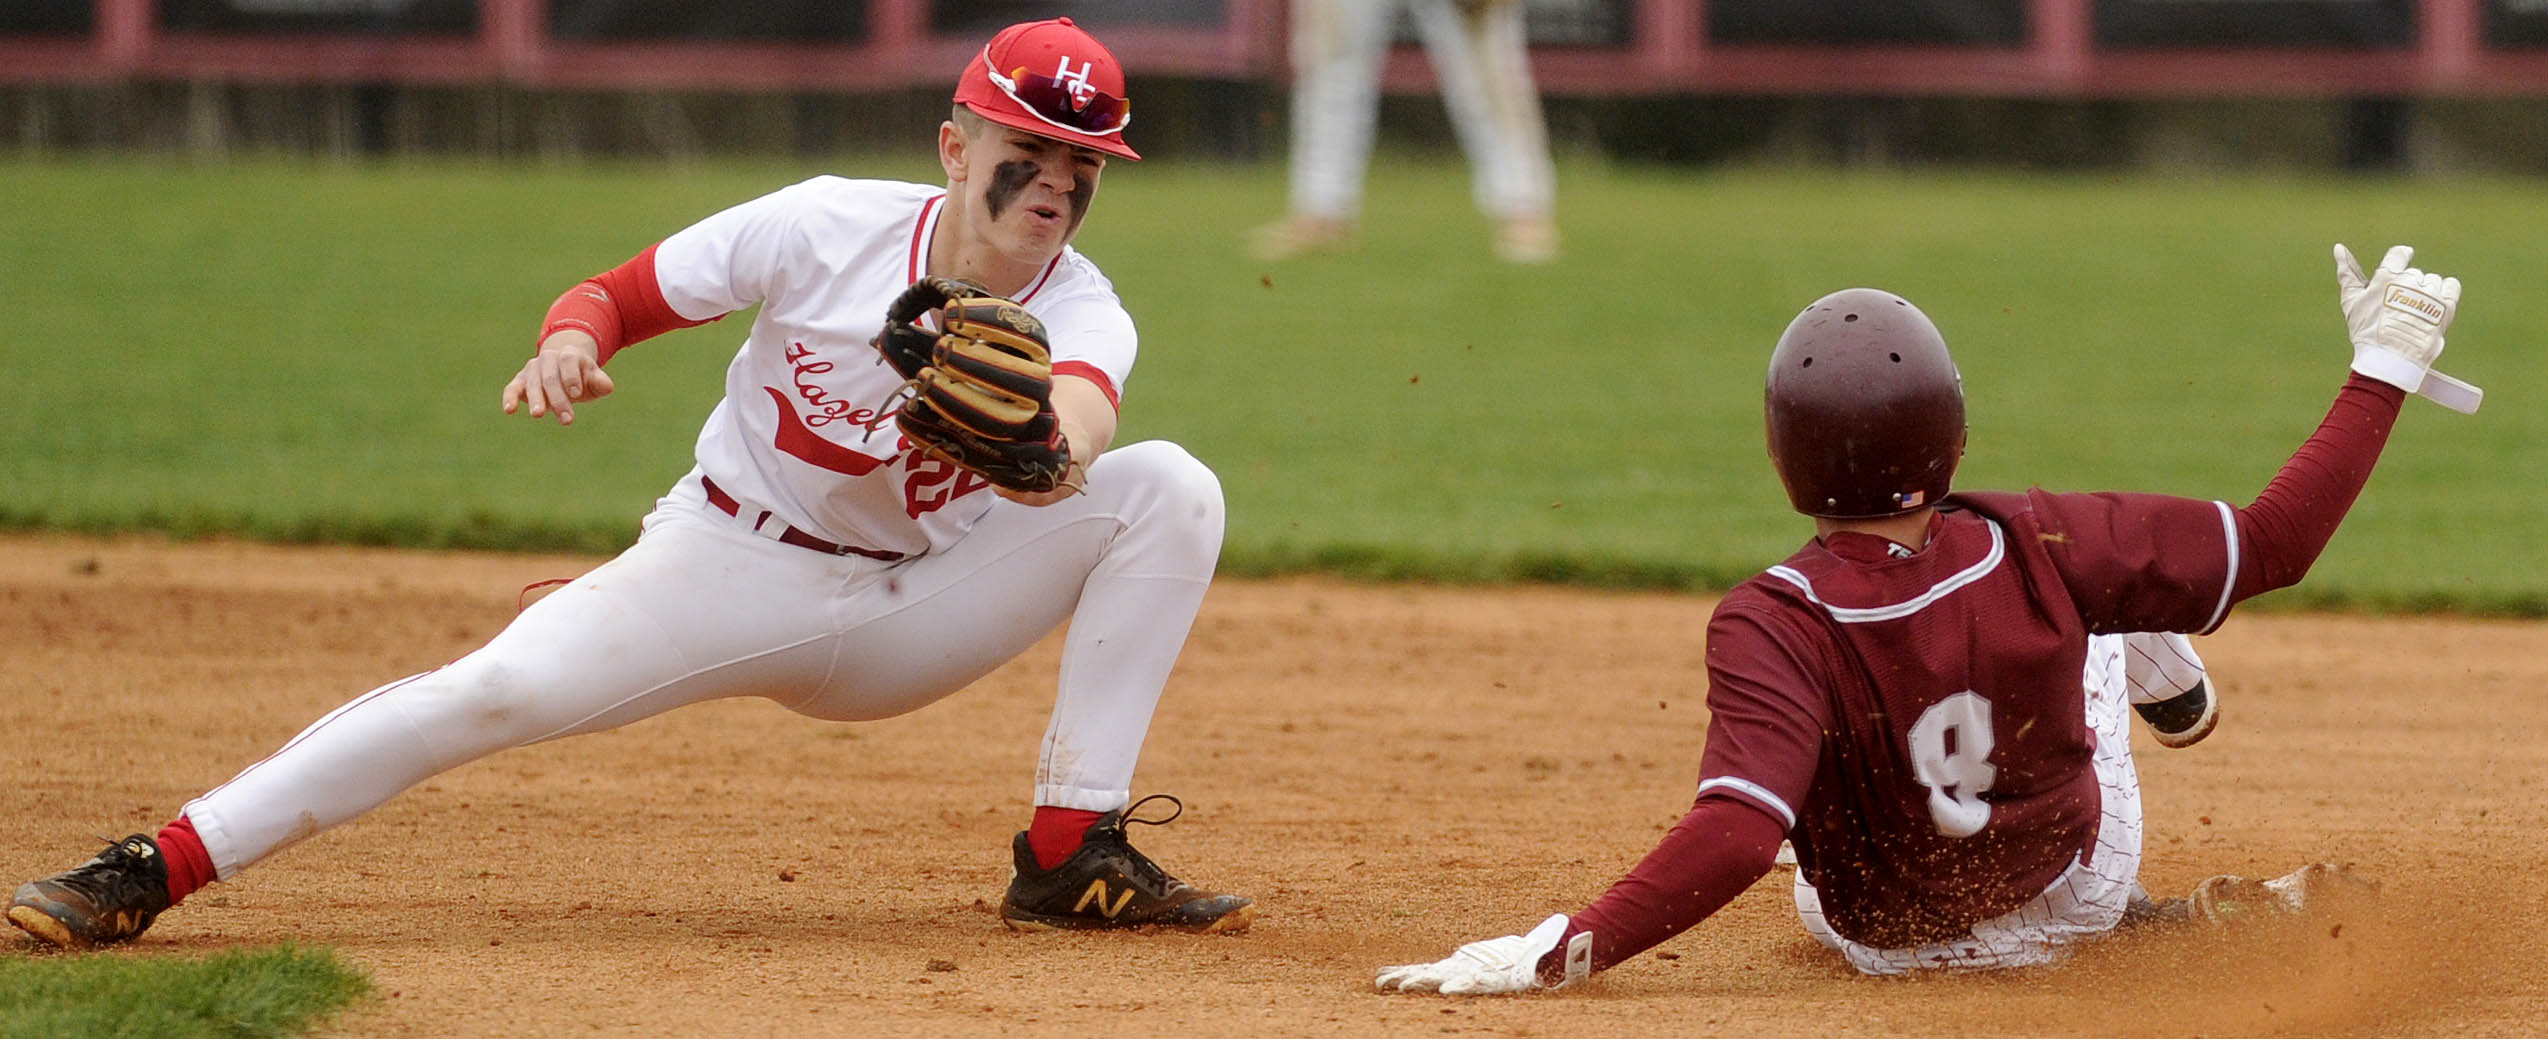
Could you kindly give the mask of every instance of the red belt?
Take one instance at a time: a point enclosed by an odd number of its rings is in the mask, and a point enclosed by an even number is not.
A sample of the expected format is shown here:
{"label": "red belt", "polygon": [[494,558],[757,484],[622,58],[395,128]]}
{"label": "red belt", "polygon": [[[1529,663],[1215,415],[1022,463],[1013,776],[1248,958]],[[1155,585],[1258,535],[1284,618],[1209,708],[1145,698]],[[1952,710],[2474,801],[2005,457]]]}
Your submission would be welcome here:
{"label": "red belt", "polygon": [[[855,555],[887,562],[898,561],[906,557],[903,553],[837,544],[804,532],[790,525],[783,525],[776,540],[786,544],[831,555]],[[741,510],[738,501],[703,475],[702,484],[710,504],[729,515],[739,518]],[[767,510],[761,510],[753,526],[756,532],[773,517]]]}

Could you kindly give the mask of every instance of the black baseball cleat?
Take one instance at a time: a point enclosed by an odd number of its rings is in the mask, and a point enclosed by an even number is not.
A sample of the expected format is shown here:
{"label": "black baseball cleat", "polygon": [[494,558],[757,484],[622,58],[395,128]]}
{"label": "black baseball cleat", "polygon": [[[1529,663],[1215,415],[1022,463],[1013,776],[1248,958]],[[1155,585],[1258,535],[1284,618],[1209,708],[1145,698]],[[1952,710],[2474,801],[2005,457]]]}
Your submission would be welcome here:
{"label": "black baseball cleat", "polygon": [[[1005,925],[1015,930],[1168,928],[1193,932],[1238,932],[1248,927],[1252,919],[1248,897],[1202,891],[1173,877],[1127,843],[1125,824],[1163,825],[1182,814],[1182,803],[1170,795],[1150,795],[1124,809],[1104,814],[1085,830],[1082,847],[1049,871],[1038,866],[1026,831],[1013,838],[1014,874],[999,911]],[[1158,798],[1169,801],[1177,810],[1162,820],[1129,818],[1140,807]]]}
{"label": "black baseball cleat", "polygon": [[2189,689],[2169,699],[2153,703],[2134,704],[2133,708],[2148,726],[2154,738],[2164,747],[2179,748],[2191,746],[2211,734],[2218,722],[2218,702],[2207,679],[2199,680]]}
{"label": "black baseball cleat", "polygon": [[65,948],[84,948],[118,943],[141,935],[171,903],[167,890],[167,867],[153,838],[137,833],[115,843],[86,863],[65,873],[20,885],[6,914],[11,923],[40,940]]}

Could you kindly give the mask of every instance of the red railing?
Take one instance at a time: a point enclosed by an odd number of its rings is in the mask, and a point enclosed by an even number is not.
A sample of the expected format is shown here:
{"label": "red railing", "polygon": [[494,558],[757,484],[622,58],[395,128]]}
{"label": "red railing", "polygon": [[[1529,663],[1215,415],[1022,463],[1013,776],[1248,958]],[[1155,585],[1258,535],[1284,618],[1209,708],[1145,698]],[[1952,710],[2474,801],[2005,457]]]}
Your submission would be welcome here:
{"label": "red railing", "polygon": [[[152,22],[152,0],[95,0],[95,32],[87,39],[0,36],[0,82],[91,82],[127,79],[309,82],[508,83],[531,87],[677,88],[856,90],[945,81],[961,68],[980,39],[934,35],[927,28],[927,0],[867,0],[869,33],[856,44],[833,45],[769,42],[589,43],[548,38],[545,0],[478,0],[478,32],[470,37],[387,36],[326,33],[246,35],[161,32]],[[1252,80],[1274,73],[1282,61],[1283,0],[1225,0],[1225,24],[1207,29],[1126,27],[1107,32],[1108,44],[1120,53],[1140,55],[1140,73]]]}
{"label": "red railing", "polygon": [[[1705,0],[1636,0],[1630,43],[1619,47],[1542,47],[1532,59],[1543,90],[1576,95],[1865,93],[2024,96],[2170,96],[2380,94],[2420,96],[2548,95],[2548,48],[2491,49],[2482,44],[2483,0],[2421,0],[2416,44],[2405,49],[2235,48],[2105,51],[2093,45],[2091,0],[2029,0],[2029,39],[2014,47],[1735,46],[1706,39]],[[727,42],[603,43],[552,40],[546,32],[546,0],[479,0],[478,31],[462,38],[162,33],[152,22],[152,0],[95,0],[95,32],[82,39],[0,36],[0,82],[103,82],[134,79],[293,82],[507,83],[527,87],[860,90],[944,81],[980,41],[930,32],[926,0],[868,0],[867,38],[850,45]],[[1106,38],[1137,74],[1239,80],[1279,80],[1285,76],[1284,0],[1224,0],[1224,23],[1209,27],[1109,27]],[[1385,83],[1393,90],[1427,90],[1432,79],[1420,53],[1410,49],[1393,55]]]}
{"label": "red railing", "polygon": [[[2030,38],[2017,48],[1712,46],[1703,33],[1705,0],[1641,0],[1635,44],[1622,51],[1546,50],[1534,54],[1534,69],[1544,91],[1575,94],[1698,93],[1831,93],[2129,97],[2372,94],[2459,96],[2548,94],[2548,49],[2500,50],[2483,46],[2483,0],[2420,0],[2416,45],[2394,50],[2236,47],[2101,51],[2093,43],[2091,0],[2029,0]],[[1418,86],[1420,55],[1393,55],[1392,88]]]}

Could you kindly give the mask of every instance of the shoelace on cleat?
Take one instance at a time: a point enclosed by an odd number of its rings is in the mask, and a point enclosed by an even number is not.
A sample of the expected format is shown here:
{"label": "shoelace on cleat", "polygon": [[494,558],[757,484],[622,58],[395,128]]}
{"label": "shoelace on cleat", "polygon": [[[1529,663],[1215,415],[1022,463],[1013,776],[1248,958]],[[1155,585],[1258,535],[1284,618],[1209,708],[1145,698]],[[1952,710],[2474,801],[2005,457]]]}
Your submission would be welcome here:
{"label": "shoelace on cleat", "polygon": [[108,847],[89,862],[51,879],[52,883],[77,892],[100,908],[137,901],[147,904],[152,901],[146,855],[136,852],[129,842],[100,838]]}
{"label": "shoelace on cleat", "polygon": [[[1161,826],[1174,821],[1182,815],[1183,806],[1180,799],[1168,794],[1152,794],[1135,801],[1118,815],[1115,823],[1089,835],[1088,842],[1116,845],[1121,848],[1131,868],[1144,885],[1164,894],[1181,883],[1169,875],[1145,855],[1130,846],[1125,827],[1130,824]],[[1167,800],[1174,809],[1167,817],[1153,820],[1135,817],[1135,813],[1152,800]]]}

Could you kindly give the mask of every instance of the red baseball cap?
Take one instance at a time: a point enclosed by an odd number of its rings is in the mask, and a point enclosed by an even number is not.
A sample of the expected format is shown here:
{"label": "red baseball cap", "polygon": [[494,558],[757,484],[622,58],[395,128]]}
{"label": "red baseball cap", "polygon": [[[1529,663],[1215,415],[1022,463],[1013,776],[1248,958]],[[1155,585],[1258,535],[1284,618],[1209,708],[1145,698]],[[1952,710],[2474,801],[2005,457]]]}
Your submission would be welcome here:
{"label": "red baseball cap", "polygon": [[1003,126],[1090,148],[1135,161],[1141,158],[1122,138],[1130,117],[1123,70],[1113,55],[1091,35],[1066,18],[1015,24],[997,33],[968,64],[960,79],[953,99],[984,118]]}

